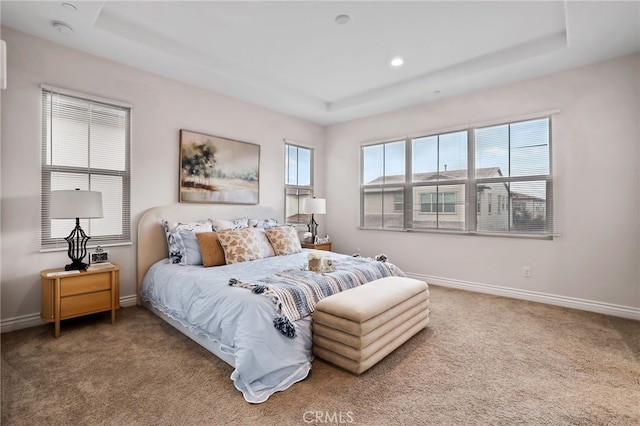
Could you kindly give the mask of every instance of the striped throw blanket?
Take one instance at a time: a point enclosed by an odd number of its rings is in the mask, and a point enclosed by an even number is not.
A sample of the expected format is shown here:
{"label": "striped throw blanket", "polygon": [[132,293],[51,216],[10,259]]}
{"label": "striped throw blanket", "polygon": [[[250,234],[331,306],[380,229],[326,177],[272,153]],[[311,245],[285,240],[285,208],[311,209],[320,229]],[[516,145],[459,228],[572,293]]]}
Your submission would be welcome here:
{"label": "striped throw blanket", "polygon": [[341,260],[332,260],[337,270],[329,273],[312,272],[300,269],[289,270],[249,283],[233,278],[229,281],[229,285],[250,290],[254,293],[270,298],[274,304],[276,315],[273,326],[288,338],[295,338],[296,334],[293,322],[314,312],[316,305],[320,300],[331,295],[363,284],[381,278],[391,276],[405,276],[404,272],[391,263],[355,257]]}

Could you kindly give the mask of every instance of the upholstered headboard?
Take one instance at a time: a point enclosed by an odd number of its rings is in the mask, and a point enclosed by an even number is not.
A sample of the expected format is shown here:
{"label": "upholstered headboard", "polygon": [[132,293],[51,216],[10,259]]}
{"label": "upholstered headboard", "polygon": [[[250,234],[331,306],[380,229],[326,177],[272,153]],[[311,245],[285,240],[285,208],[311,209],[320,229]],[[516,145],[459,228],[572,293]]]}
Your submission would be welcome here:
{"label": "upholstered headboard", "polygon": [[196,204],[177,203],[169,205],[150,208],[143,213],[138,224],[137,239],[137,291],[139,304],[139,292],[142,281],[147,271],[155,262],[168,257],[168,250],[165,233],[160,221],[164,219],[170,222],[182,222],[212,219],[226,219],[231,220],[242,217],[257,218],[274,218],[282,222],[281,213],[270,207],[258,205]]}

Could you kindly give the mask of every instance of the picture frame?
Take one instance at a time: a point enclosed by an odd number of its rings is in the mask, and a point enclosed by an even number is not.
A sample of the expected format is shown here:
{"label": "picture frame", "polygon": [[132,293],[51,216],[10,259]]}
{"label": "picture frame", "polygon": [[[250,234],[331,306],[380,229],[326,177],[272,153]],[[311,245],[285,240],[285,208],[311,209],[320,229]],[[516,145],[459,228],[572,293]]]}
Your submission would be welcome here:
{"label": "picture frame", "polygon": [[109,260],[109,252],[107,251],[108,252],[96,253],[91,253],[91,259],[90,263],[92,264],[97,263],[101,263],[108,262]]}
{"label": "picture frame", "polygon": [[97,246],[94,253],[90,253],[90,264],[93,264],[109,262],[109,252],[107,251],[102,250],[100,246]]}
{"label": "picture frame", "polygon": [[179,139],[179,202],[184,203],[259,204],[259,183],[260,145],[252,143],[239,141],[183,129],[181,129]]}

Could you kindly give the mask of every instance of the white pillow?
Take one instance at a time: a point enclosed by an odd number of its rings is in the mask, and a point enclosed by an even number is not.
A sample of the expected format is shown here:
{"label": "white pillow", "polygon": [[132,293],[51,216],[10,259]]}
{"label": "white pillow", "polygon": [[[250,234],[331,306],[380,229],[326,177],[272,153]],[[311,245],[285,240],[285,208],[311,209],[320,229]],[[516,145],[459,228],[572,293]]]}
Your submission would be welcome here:
{"label": "white pillow", "polygon": [[203,262],[196,233],[203,233],[199,231],[179,230],[177,234],[179,238],[175,238],[183,258],[179,261],[181,265],[202,265]]}
{"label": "white pillow", "polygon": [[234,222],[229,220],[219,219],[209,219],[212,225],[214,231],[218,232],[224,230],[233,229],[237,229],[237,228]]}
{"label": "white pillow", "polygon": [[279,224],[278,220],[276,219],[271,218],[265,219],[249,218],[247,222],[249,227],[253,227],[264,228],[274,226],[278,226]]}
{"label": "white pillow", "polygon": [[164,229],[167,240],[168,248],[168,256],[171,262],[172,263],[187,264],[185,258],[186,250],[185,245],[180,235],[180,231],[188,231],[193,233],[204,232],[212,232],[212,225],[210,221],[196,222],[177,222],[171,223],[163,219],[161,222]]}
{"label": "white pillow", "polygon": [[267,236],[264,228],[252,228],[254,232],[256,241],[257,241],[261,254],[263,258],[271,257],[275,256],[275,252]]}

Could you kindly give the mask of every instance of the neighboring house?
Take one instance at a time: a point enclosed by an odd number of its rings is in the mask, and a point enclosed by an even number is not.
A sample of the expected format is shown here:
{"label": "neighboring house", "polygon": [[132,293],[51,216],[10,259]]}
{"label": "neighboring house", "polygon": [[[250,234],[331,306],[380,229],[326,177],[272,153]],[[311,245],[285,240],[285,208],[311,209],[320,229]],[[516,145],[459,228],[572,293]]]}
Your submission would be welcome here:
{"label": "neighboring house", "polygon": [[515,230],[521,227],[526,227],[529,229],[544,229],[546,218],[546,208],[547,204],[545,199],[511,191],[512,221],[512,226]]}
{"label": "neighboring house", "polygon": [[[477,229],[484,231],[497,231],[501,232],[509,230],[509,190],[504,182],[489,184],[490,183],[478,184],[476,197]],[[476,171],[476,178],[482,178],[503,177],[502,173],[500,169],[496,167],[480,169]]]}
{"label": "neighboring house", "polygon": [[[465,229],[465,184],[455,184],[447,185],[448,182],[467,180],[468,170],[450,170],[452,171],[417,173],[413,175],[412,187],[414,204],[412,208],[412,229]],[[387,227],[404,228],[404,175],[392,175],[377,178],[365,184],[365,187],[385,184],[384,188],[375,188],[365,189],[364,203],[365,225],[371,227]],[[477,198],[477,220],[478,228],[487,231],[503,231],[508,229],[509,219],[508,209],[509,205],[509,191],[503,182],[493,184],[479,184]],[[476,169],[476,179],[502,177],[500,167]],[[420,185],[420,183],[433,183],[433,185]],[[397,187],[389,186],[397,183]]]}

